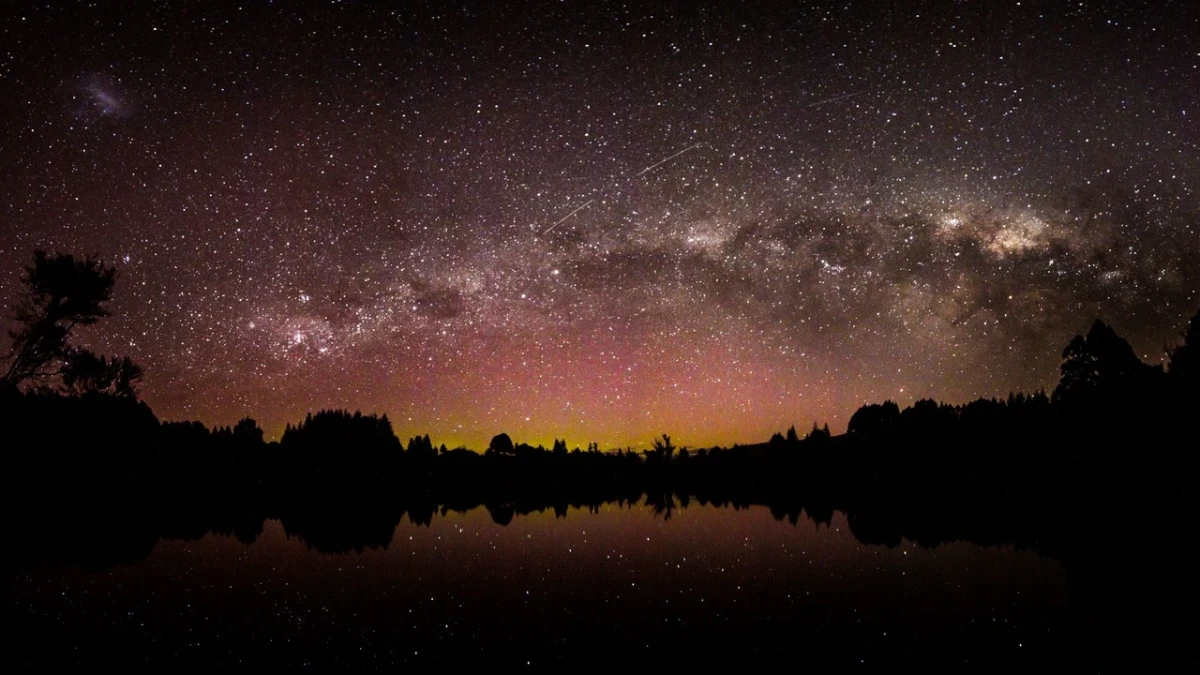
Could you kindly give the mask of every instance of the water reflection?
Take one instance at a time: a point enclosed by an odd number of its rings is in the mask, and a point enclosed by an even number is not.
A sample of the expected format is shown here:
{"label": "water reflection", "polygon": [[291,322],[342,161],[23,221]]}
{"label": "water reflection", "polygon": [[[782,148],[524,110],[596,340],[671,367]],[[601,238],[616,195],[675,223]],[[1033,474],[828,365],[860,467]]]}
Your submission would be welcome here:
{"label": "water reflection", "polygon": [[124,562],[101,570],[22,563],[10,582],[9,624],[18,626],[13,657],[21,664],[124,662],[132,655],[154,664],[380,666],[474,660],[503,664],[750,665],[780,658],[796,661],[828,660],[870,664],[904,658],[1070,661],[1079,657],[1071,634],[1079,629],[1067,599],[1065,572],[1056,560],[1010,546],[986,547],[961,541],[928,548],[903,539],[893,547],[863,544],[851,518],[840,512],[817,516],[758,506],[734,508],[653,499],[526,511],[516,504],[388,515],[374,520],[342,519],[356,527],[323,529],[302,513],[228,524],[215,533],[181,528],[154,538],[121,535],[120,526],[106,530],[111,539],[102,551],[86,550],[104,537],[71,542],[79,557]]}

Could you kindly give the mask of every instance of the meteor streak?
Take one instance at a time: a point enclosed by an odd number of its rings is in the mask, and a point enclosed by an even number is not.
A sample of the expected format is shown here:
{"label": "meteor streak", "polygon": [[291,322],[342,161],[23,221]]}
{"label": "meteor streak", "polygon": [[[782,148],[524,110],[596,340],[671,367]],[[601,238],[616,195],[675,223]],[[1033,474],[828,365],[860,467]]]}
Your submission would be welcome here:
{"label": "meteor streak", "polygon": [[595,199],[589,199],[589,200],[572,211],[542,232],[542,234],[546,234],[557,226],[577,213],[592,203]]}
{"label": "meteor streak", "polygon": [[697,143],[682,150],[656,163],[649,166],[637,173],[634,177],[636,178],[641,176],[663,164],[668,162],[700,146],[701,144]]}
{"label": "meteor streak", "polygon": [[854,92],[852,93],[846,94],[826,99],[809,104],[804,107],[809,108],[845,99],[855,96],[862,92]]}

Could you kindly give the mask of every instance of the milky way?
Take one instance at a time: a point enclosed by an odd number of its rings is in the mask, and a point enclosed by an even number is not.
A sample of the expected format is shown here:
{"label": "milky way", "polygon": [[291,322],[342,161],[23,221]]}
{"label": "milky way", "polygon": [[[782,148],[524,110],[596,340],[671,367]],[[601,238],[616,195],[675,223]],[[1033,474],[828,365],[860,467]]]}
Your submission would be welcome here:
{"label": "milky way", "polygon": [[749,3],[743,6],[641,3],[403,3],[403,12],[375,3],[229,3],[205,1],[100,10],[70,3],[4,3],[2,15],[0,167],[0,293],[11,299],[34,248],[97,254],[121,269],[111,317],[79,337],[97,350],[131,356],[146,368],[143,396],[161,417],[227,424],[251,414],[273,435],[308,411],[332,406],[389,413],[400,436],[429,432],[436,442],[480,447],[499,430],[535,443],[565,436],[572,445],[640,446],[662,431],[687,445],[756,441],[788,426],[828,421],[836,432],[862,402],[933,397],[952,402],[1054,386],[1062,345],[1099,315],[1155,364],[1200,302],[1200,47],[1200,9],[1188,2]]}

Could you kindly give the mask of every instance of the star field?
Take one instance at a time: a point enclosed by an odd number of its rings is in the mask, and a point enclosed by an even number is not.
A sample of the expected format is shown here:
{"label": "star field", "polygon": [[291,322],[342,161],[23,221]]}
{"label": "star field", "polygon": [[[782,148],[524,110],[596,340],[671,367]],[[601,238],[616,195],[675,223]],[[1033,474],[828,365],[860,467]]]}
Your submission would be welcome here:
{"label": "star field", "polygon": [[1200,47],[1200,10],[1188,2],[670,3],[404,3],[402,11],[367,3],[13,3],[0,8],[0,168],[0,294],[15,297],[21,269],[35,248],[97,254],[121,269],[110,317],[79,338],[100,351],[131,356],[147,370],[142,395],[161,417],[227,425],[249,413],[273,436],[311,410],[333,406],[388,413],[401,437],[428,432],[436,443],[481,447],[500,430],[529,442],[642,446],[664,430],[685,446],[758,441],[785,427],[826,420],[837,432],[863,402],[931,397],[952,401],[1054,387],[1062,345],[1101,315],[1154,364],[1200,304]]}

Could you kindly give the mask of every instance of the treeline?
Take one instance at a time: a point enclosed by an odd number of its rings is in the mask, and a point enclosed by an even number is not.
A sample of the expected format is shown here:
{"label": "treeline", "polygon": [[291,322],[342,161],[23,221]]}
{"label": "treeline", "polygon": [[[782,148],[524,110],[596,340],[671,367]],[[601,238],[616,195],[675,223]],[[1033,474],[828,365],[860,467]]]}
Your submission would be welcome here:
{"label": "treeline", "polygon": [[483,454],[438,446],[426,435],[399,441],[387,417],[336,410],[321,411],[286,429],[279,442],[265,442],[262,430],[248,417],[232,427],[207,428],[196,422],[159,422],[147,405],[134,397],[98,391],[57,391],[41,387],[23,391],[0,380],[0,421],[16,441],[5,454],[13,491],[44,482],[70,484],[75,492],[104,491],[109,482],[183,485],[200,494],[299,492],[355,486],[430,494],[475,492],[488,497],[497,489],[524,492],[575,490],[599,499],[651,488],[681,492],[705,489],[776,491],[798,485],[886,495],[907,489],[924,498],[941,498],[956,493],[976,499],[1067,488],[1081,476],[1152,477],[1192,465],[1200,436],[1200,357],[1200,312],[1184,330],[1182,343],[1170,351],[1167,368],[1142,364],[1126,341],[1100,320],[1064,349],[1060,381],[1052,393],[1017,394],[955,406],[924,399],[902,410],[893,402],[865,405],[852,415],[845,436],[815,428],[802,439],[793,428],[760,445],[699,449],[677,448],[665,434],[648,449],[602,452],[596,444],[568,451],[566,441],[556,440],[551,449],[513,442],[506,433],[497,434]]}

